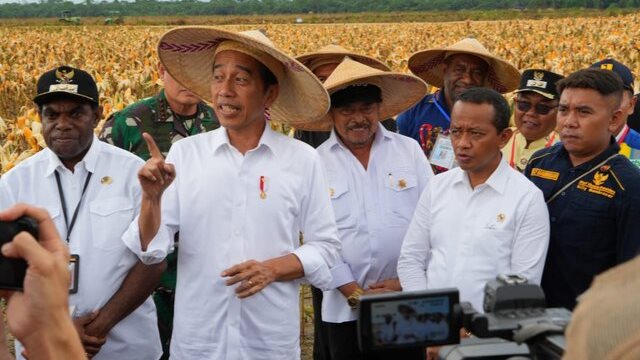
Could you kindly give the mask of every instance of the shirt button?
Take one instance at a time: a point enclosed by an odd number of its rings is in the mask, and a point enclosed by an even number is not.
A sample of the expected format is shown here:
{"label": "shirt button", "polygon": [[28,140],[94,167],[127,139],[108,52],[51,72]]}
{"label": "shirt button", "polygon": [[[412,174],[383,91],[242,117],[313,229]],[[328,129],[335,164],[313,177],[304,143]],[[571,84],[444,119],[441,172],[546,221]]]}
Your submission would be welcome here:
{"label": "shirt button", "polygon": [[561,196],[565,196],[566,194],[566,193],[564,190],[561,194]]}

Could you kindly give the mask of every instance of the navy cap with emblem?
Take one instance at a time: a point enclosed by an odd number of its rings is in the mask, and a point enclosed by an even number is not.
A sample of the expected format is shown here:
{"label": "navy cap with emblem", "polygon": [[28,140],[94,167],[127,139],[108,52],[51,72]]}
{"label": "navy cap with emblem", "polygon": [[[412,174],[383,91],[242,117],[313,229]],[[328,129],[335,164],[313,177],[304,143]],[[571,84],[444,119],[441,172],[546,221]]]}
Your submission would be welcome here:
{"label": "navy cap with emblem", "polygon": [[99,105],[99,96],[96,83],[92,76],[85,71],[67,66],[62,66],[46,72],[38,78],[37,87],[37,95],[32,99],[36,104],[41,105],[46,103],[53,98],[66,97],[74,97],[86,100]]}
{"label": "navy cap with emblem", "polygon": [[634,77],[631,71],[628,67],[612,58],[610,58],[598,62],[591,65],[590,68],[596,68],[613,71],[619,75],[623,82],[624,89],[634,92]]}
{"label": "navy cap with emblem", "polygon": [[557,82],[563,79],[565,77],[550,71],[538,69],[527,69],[522,74],[519,87],[515,92],[517,93],[526,92],[535,92],[549,99],[556,99],[559,95],[556,86]]}

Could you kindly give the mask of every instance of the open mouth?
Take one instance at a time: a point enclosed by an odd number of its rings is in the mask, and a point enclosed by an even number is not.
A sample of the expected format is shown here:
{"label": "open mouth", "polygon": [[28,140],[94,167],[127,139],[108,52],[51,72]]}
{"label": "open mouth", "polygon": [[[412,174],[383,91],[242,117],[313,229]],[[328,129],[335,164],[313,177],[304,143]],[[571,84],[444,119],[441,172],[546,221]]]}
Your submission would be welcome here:
{"label": "open mouth", "polygon": [[224,115],[228,115],[226,116],[237,114],[240,110],[240,108],[236,106],[229,104],[222,104],[218,106],[218,110]]}

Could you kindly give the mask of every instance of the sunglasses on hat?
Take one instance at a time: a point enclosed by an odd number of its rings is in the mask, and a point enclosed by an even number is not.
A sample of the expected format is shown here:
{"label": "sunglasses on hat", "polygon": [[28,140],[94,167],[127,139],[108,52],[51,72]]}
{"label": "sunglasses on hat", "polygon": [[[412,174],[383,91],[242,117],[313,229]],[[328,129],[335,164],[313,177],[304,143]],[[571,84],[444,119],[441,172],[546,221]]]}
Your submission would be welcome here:
{"label": "sunglasses on hat", "polygon": [[521,100],[516,100],[516,105],[519,111],[526,113],[527,112],[533,107],[534,108],[534,112],[540,115],[546,115],[555,108],[558,106],[552,106],[540,103],[539,103],[534,106],[530,102]]}

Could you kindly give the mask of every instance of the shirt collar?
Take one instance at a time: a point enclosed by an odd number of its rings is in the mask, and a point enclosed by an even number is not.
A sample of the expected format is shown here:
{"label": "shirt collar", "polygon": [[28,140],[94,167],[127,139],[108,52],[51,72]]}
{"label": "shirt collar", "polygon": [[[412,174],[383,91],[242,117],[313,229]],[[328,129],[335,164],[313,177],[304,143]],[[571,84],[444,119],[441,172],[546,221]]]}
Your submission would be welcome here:
{"label": "shirt collar", "polygon": [[[271,151],[276,156],[277,150],[278,138],[277,140],[278,135],[275,131],[271,129],[270,122],[265,120],[265,127],[262,135],[256,148],[251,151],[261,148],[263,146]],[[211,140],[212,152],[215,153],[224,146],[228,147],[232,147],[229,140],[227,129],[221,126],[218,131],[211,131]]]}
{"label": "shirt collar", "polygon": [[[500,194],[503,194],[505,190],[509,176],[510,168],[506,161],[502,157],[497,167],[494,171],[484,183],[485,185],[490,187]],[[467,172],[459,169],[452,183],[462,183],[470,187],[471,186],[468,177]]]}
{"label": "shirt collar", "polygon": [[433,100],[438,102],[438,104],[440,104],[447,114],[450,114],[450,110],[448,107],[446,102],[444,98],[444,92],[441,90],[439,90],[435,92],[433,96]]}
{"label": "shirt collar", "polygon": [[[79,166],[83,166],[89,172],[94,173],[96,169],[98,161],[98,157],[100,150],[101,143],[97,136],[93,135],[92,143],[88,151],[85,155],[82,160],[75,165],[75,169]],[[44,150],[47,151],[48,157],[48,165],[44,176],[49,176],[53,174],[57,169],[62,168],[66,168],[62,162],[56,154],[49,147]]]}

